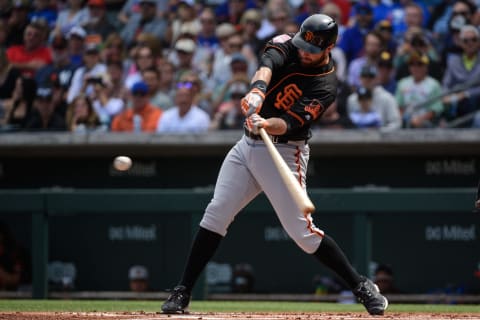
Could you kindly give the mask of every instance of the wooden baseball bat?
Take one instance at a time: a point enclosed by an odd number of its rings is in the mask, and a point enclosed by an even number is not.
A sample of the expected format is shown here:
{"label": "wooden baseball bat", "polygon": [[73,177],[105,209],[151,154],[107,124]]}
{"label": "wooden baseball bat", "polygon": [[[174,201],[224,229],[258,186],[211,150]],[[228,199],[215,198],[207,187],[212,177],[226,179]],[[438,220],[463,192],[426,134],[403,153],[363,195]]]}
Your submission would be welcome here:
{"label": "wooden baseball bat", "polygon": [[299,209],[306,214],[314,212],[315,208],[312,202],[305,191],[304,191],[299,182],[295,177],[276,148],[273,143],[271,139],[267,133],[264,128],[259,128],[259,132],[271,156],[273,161],[279,172],[288,190],[295,202]]}

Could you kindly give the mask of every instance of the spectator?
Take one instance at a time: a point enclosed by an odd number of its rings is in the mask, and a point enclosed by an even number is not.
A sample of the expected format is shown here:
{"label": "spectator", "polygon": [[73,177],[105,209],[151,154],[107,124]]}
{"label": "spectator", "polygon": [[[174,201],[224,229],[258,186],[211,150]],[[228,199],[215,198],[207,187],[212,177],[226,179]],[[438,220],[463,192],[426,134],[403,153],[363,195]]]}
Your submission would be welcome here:
{"label": "spectator", "polygon": [[356,128],[365,129],[363,128],[378,129],[383,126],[382,119],[380,112],[381,107],[375,106],[373,105],[372,94],[371,90],[363,87],[359,87],[356,92],[356,99],[357,104],[349,104],[349,116],[352,122]]}
{"label": "spectator", "polygon": [[230,23],[236,27],[240,22],[241,17],[244,12],[248,9],[252,8],[256,6],[253,0],[228,0],[224,1],[215,8],[215,12],[218,20],[221,23]]}
{"label": "spectator", "polygon": [[68,107],[66,114],[66,120],[67,130],[74,133],[85,133],[94,131],[99,130],[105,131],[109,128],[106,126],[100,126],[100,122],[93,108],[91,100],[87,96],[83,95],[78,95],[72,102]]}
{"label": "spectator", "polygon": [[31,279],[30,275],[31,273],[29,259],[25,251],[17,242],[12,232],[6,223],[0,221],[0,291],[8,290],[17,291],[22,285],[31,284]]}
{"label": "spectator", "polygon": [[34,98],[32,111],[26,120],[25,128],[28,130],[53,131],[66,131],[66,125],[65,118],[62,118],[59,114],[55,112],[55,104],[53,100],[53,91],[51,87],[38,87],[36,91],[35,100]]}
{"label": "spectator", "polygon": [[217,22],[214,9],[206,6],[200,13],[199,18],[200,25],[198,33],[196,37],[196,50],[194,56],[194,63],[198,66],[202,73],[209,77],[211,74],[213,66],[213,60],[215,52],[219,46],[219,41],[215,34]]}
{"label": "spectator", "polygon": [[35,96],[36,88],[36,84],[34,80],[29,78],[23,78],[20,76],[15,79],[15,86],[11,98],[4,103],[4,119],[3,123],[12,129],[21,129],[25,128],[27,119],[29,118],[32,110],[33,100]]}
{"label": "spectator", "polygon": [[111,97],[122,99],[124,102],[127,99],[128,91],[125,87],[123,69],[123,65],[121,60],[113,59],[107,60],[107,70],[108,82],[110,87],[111,93]]}
{"label": "spectator", "polygon": [[7,27],[8,33],[6,41],[6,46],[8,47],[18,45],[22,45],[24,42],[24,37],[25,31],[30,22],[28,15],[31,8],[31,2],[28,0],[16,0],[12,2],[12,9],[10,14],[7,20]]}
{"label": "spectator", "polygon": [[149,275],[148,270],[145,266],[139,265],[135,265],[131,267],[130,268],[128,274],[130,291],[135,292],[145,292],[150,291],[149,280]]}
{"label": "spectator", "polygon": [[354,59],[360,56],[364,47],[364,39],[367,34],[372,30],[374,26],[373,21],[373,12],[372,8],[368,3],[358,2],[355,6],[355,24],[344,31],[339,42],[338,46],[342,49],[345,54],[348,64]]}
{"label": "spectator", "polygon": [[89,97],[92,102],[93,108],[100,122],[104,127],[109,128],[112,120],[116,115],[123,111],[125,103],[123,99],[116,96],[115,95],[113,84],[107,74],[97,77],[91,79],[91,86],[93,90]]}
{"label": "spectator", "polygon": [[179,38],[175,44],[175,50],[174,55],[175,57],[171,59],[177,62],[176,68],[175,81],[179,81],[183,74],[190,71],[195,70],[193,71],[201,71],[194,65],[193,60],[193,56],[196,49],[196,44],[192,39],[188,38]]}
{"label": "spectator", "polygon": [[394,65],[396,69],[396,79],[398,80],[409,75],[408,59],[412,53],[420,52],[426,54],[429,60],[429,75],[438,80],[441,80],[444,70],[441,64],[439,54],[438,54],[428,38],[424,34],[422,29],[412,27],[406,32],[403,43],[399,46],[395,56]]}
{"label": "spectator", "polygon": [[265,33],[264,25],[259,30],[259,38],[265,43],[274,37],[281,34],[285,33],[284,28],[287,23],[293,21],[293,18],[291,13],[291,9],[287,2],[283,1],[277,2],[269,0],[266,6],[266,16],[268,23],[271,27],[269,32]]}
{"label": "spectator", "polygon": [[375,270],[374,275],[374,283],[379,287],[381,294],[397,294],[401,293],[399,289],[395,286],[394,279],[393,269],[389,266],[384,264],[379,264]]}
{"label": "spectator", "polygon": [[159,87],[160,81],[160,72],[154,67],[145,69],[142,73],[143,81],[147,84],[150,98],[150,103],[155,106],[164,110],[171,108],[173,105],[173,101],[170,96],[161,91]]}
{"label": "spectator", "polygon": [[95,82],[98,78],[103,76],[106,72],[106,65],[101,62],[100,57],[100,47],[98,43],[93,42],[87,44],[85,48],[84,61],[84,65],[76,70],[73,77],[67,96],[67,103],[71,103],[75,97],[81,93],[85,93],[89,95],[93,93],[92,81]]}
{"label": "spectator", "polygon": [[56,23],[55,27],[52,33],[54,35],[58,34],[62,34],[65,36],[69,34],[73,27],[83,27],[87,23],[89,18],[89,14],[88,9],[83,6],[83,0],[67,0],[67,6],[59,12]]}
{"label": "spectator", "polygon": [[116,116],[114,118],[112,122],[111,131],[118,132],[155,132],[159,119],[161,119],[163,111],[149,103],[148,88],[145,82],[141,81],[134,84],[130,92],[131,94],[131,107],[125,110]]}
{"label": "spectator", "polygon": [[[412,26],[412,23],[417,24],[416,27],[425,28],[428,24],[430,16],[429,10],[423,1],[413,0],[401,0],[395,2],[388,15],[387,19],[391,21],[393,28],[394,36],[399,37],[405,33],[408,28]],[[421,11],[421,16],[419,17],[417,12],[419,10],[417,9],[409,11],[413,6],[417,6]],[[421,25],[417,25],[420,21]]]}
{"label": "spectator", "polygon": [[[139,15],[141,12],[140,0],[128,0],[124,2],[122,7],[120,11],[117,15],[117,19],[120,25],[122,26],[126,25],[129,21],[130,17],[134,15]],[[168,6],[168,0],[160,0],[156,2],[156,15],[160,16],[164,16],[167,12]]]}
{"label": "spectator", "polygon": [[7,56],[12,65],[20,69],[24,77],[34,78],[37,70],[46,65],[52,63],[52,56],[49,48],[46,46],[47,26],[44,22],[36,21],[29,24],[26,28],[23,35],[24,39],[23,44],[11,46],[7,50]]}
{"label": "spectator", "polygon": [[123,28],[120,34],[127,46],[131,46],[134,42],[136,35],[141,32],[149,33],[160,39],[162,43],[166,43],[166,37],[167,21],[164,19],[157,16],[156,8],[157,4],[156,0],[140,0],[139,4],[140,8],[140,13],[136,15],[132,15],[128,20],[127,24]]}
{"label": "spectator", "polygon": [[166,36],[166,43],[168,43],[170,47],[174,45],[179,38],[183,35],[187,35],[191,37],[196,37],[198,31],[201,27],[194,5],[194,0],[180,0],[177,5],[176,16],[170,21]]}
{"label": "spectator", "polygon": [[86,37],[87,35],[85,30],[81,27],[75,25],[70,31],[67,36],[68,44],[68,49],[73,66],[77,68],[83,66],[84,60]]}
{"label": "spectator", "polygon": [[228,89],[228,100],[220,104],[217,111],[214,115],[210,125],[210,130],[242,129],[244,125],[245,117],[242,112],[241,107],[241,100],[248,92],[249,86],[249,82],[240,81],[236,81],[229,84]]}
{"label": "spectator", "polygon": [[0,19],[0,49],[5,50],[7,47],[7,39],[10,33],[8,29],[7,22],[8,21]]}
{"label": "spectator", "polygon": [[365,36],[364,41],[364,54],[361,56],[352,60],[348,68],[348,82],[354,89],[360,86],[360,73],[363,66],[368,65],[377,66],[379,56],[382,51],[385,48],[383,40],[380,34],[375,31],[371,31]]}
{"label": "spectator", "polygon": [[250,47],[253,52],[257,54],[257,60],[258,60],[263,51],[264,41],[257,37],[257,33],[260,28],[262,21],[262,14],[260,10],[251,8],[245,11],[240,20],[241,32],[242,37],[245,44]]}
{"label": "spectator", "polygon": [[7,58],[5,50],[0,49],[0,116],[1,119],[6,120],[7,110],[11,108],[12,98],[17,81],[21,76],[19,69],[13,67]]}
{"label": "spectator", "polygon": [[413,128],[424,128],[433,127],[438,124],[438,119],[443,110],[443,106],[440,100],[433,100],[431,103],[424,104],[433,98],[437,97],[441,94],[442,90],[440,83],[435,79],[428,75],[428,70],[429,58],[424,52],[413,52],[408,59],[408,64],[411,75],[401,79],[398,83],[396,94],[396,99],[399,105],[403,115],[404,127]]}
{"label": "spectator", "polygon": [[144,70],[151,68],[155,66],[155,62],[153,53],[151,47],[144,45],[142,45],[137,47],[134,58],[135,64],[134,72],[133,70],[130,74],[128,74],[125,80],[125,86],[129,91],[133,84],[137,82],[142,80],[142,74]]}
{"label": "spectator", "polygon": [[176,67],[171,61],[165,61],[158,65],[158,69],[160,73],[160,77],[159,90],[170,97],[173,101],[175,96],[175,83]]}
{"label": "spectator", "polygon": [[34,21],[40,19],[42,19],[46,21],[49,28],[51,31],[55,26],[58,14],[55,6],[52,6],[50,0],[33,0],[32,3],[33,7],[28,16],[30,21]]}
{"label": "spectator", "polygon": [[113,33],[116,29],[114,25],[110,21],[107,14],[106,4],[105,0],[88,0],[87,3],[89,15],[88,21],[84,24],[84,28],[88,35],[98,35],[101,37],[101,41],[104,42],[107,38],[109,34]]}
{"label": "spectator", "polygon": [[212,108],[211,93],[205,89],[199,76],[195,71],[188,71],[181,76],[180,82],[188,82],[192,83],[193,100],[193,104],[197,106],[206,112],[210,115],[212,114]]}
{"label": "spectator", "polygon": [[[110,61],[123,61],[126,57],[126,49],[123,40],[118,33],[112,31],[107,37],[104,43],[104,47],[102,51],[102,56],[101,60],[105,63],[107,63]],[[122,77],[123,75],[123,69],[127,69],[127,64],[122,62]]]}
{"label": "spectator", "polygon": [[[371,99],[371,104],[373,108],[381,117],[381,131],[392,131],[401,128],[401,118],[399,108],[394,96],[387,91],[381,86],[376,84],[377,70],[376,66],[366,65],[361,69],[360,80],[361,86],[370,91],[372,96]],[[348,96],[347,103],[347,108],[348,114],[352,114],[352,112],[358,112],[361,108],[358,97],[358,93],[355,92]]]}
{"label": "spectator", "polygon": [[[463,54],[452,55],[448,58],[446,70],[443,79],[442,83],[444,91],[449,91],[460,85],[468,86],[462,91],[449,94],[443,98],[443,103],[447,106],[446,115],[447,120],[452,120],[456,118],[462,117],[473,112],[478,109],[478,105],[480,101],[480,89],[479,85],[480,73],[480,34],[477,28],[471,25],[465,25],[460,32],[460,36]],[[473,123],[470,119],[458,125],[462,127],[468,127]]]}
{"label": "spectator", "polygon": [[53,39],[51,46],[52,50],[52,64],[45,65],[37,71],[35,79],[38,86],[45,86],[52,83],[53,80],[58,80],[60,85],[65,92],[67,92],[76,69],[70,58],[68,47],[68,42],[63,35],[56,35]]}
{"label": "spectator", "polygon": [[157,132],[162,133],[200,133],[205,132],[208,130],[210,123],[210,117],[207,112],[204,111],[194,104],[193,105],[194,99],[193,83],[189,82],[179,82],[177,85],[176,97],[175,102],[175,106],[165,111],[158,123]]}
{"label": "spectator", "polygon": [[395,77],[395,70],[393,66],[393,60],[392,53],[388,51],[382,51],[379,56],[377,64],[377,68],[378,74],[377,76],[378,84],[382,86],[386,90],[390,93],[394,95],[396,91],[397,83]]}
{"label": "spectator", "polygon": [[393,28],[391,22],[388,20],[382,20],[376,24],[375,29],[380,35],[382,37],[384,44],[386,50],[393,54],[397,51],[398,41],[398,40],[393,34]]}

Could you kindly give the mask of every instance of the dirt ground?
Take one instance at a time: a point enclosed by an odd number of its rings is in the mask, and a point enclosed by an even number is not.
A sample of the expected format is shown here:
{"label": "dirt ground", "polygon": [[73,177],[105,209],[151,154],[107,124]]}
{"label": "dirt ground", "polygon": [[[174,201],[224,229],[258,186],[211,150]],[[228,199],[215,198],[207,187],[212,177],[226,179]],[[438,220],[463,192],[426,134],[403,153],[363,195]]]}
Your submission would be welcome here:
{"label": "dirt ground", "polygon": [[112,313],[98,312],[84,313],[68,312],[30,313],[20,312],[12,313],[1,312],[0,319],[17,320],[117,320],[161,320],[165,319],[172,320],[217,320],[221,319],[246,320],[316,320],[355,320],[362,319],[381,320],[385,319],[392,320],[450,320],[454,319],[465,320],[475,319],[480,320],[480,314],[467,314],[465,313],[457,314],[405,313],[389,313],[384,316],[370,316],[364,313],[194,313],[178,315],[166,315],[158,313]]}

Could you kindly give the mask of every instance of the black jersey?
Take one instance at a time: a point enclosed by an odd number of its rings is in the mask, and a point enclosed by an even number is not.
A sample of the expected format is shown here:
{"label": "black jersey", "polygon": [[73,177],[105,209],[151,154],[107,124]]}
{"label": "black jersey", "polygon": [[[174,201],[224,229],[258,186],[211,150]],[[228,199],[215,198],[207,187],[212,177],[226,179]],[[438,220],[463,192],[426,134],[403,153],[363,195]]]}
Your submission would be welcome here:
{"label": "black jersey", "polygon": [[312,123],[319,118],[335,99],[337,90],[337,80],[333,60],[330,56],[328,64],[314,68],[301,66],[298,54],[298,50],[291,42],[292,35],[284,34],[274,38],[267,43],[262,58],[262,63],[272,68],[272,78],[267,88],[265,100],[259,113],[263,118],[278,117],[286,121],[287,125],[287,132],[282,136],[290,140],[305,140],[311,137],[310,127]]}

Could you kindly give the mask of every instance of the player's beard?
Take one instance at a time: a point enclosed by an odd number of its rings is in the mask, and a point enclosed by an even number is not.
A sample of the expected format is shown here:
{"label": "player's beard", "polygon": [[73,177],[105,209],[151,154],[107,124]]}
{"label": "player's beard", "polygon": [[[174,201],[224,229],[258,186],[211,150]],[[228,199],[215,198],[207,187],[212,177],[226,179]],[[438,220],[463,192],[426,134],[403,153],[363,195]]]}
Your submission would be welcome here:
{"label": "player's beard", "polygon": [[299,56],[300,62],[303,67],[311,67],[316,68],[314,67],[319,67],[328,63],[329,59],[328,53],[324,51],[325,52],[323,52],[319,54],[300,54]]}

